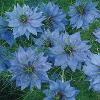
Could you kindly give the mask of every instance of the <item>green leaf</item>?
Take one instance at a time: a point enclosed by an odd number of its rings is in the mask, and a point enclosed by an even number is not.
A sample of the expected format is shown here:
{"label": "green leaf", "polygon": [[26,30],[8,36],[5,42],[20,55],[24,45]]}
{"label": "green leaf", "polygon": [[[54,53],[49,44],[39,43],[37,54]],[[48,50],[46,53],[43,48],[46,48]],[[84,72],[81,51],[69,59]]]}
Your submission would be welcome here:
{"label": "green leaf", "polygon": [[40,90],[35,89],[33,90],[26,93],[28,94],[24,95],[24,99],[22,100],[43,100],[44,95],[43,94]]}

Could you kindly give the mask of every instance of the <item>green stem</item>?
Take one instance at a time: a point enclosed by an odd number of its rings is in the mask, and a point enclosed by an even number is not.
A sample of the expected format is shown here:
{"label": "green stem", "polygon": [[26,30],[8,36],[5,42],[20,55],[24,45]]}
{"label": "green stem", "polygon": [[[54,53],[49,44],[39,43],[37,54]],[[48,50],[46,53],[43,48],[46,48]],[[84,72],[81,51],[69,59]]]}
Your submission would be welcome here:
{"label": "green stem", "polygon": [[62,71],[62,75],[61,76],[62,82],[64,82],[64,68]]}

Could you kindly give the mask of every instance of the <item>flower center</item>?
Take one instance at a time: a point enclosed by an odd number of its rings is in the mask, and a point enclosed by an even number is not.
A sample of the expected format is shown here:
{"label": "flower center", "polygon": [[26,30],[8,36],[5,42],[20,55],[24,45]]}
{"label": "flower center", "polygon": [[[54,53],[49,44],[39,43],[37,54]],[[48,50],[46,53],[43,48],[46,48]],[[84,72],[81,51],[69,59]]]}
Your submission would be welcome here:
{"label": "flower center", "polygon": [[44,24],[46,28],[50,28],[52,25],[52,17],[48,17],[43,21],[43,25]]}
{"label": "flower center", "polygon": [[26,15],[21,15],[20,18],[20,22],[25,23],[26,23],[28,19]]}
{"label": "flower center", "polygon": [[77,10],[79,14],[83,15],[85,10],[84,7],[85,6],[80,5],[76,7]]}
{"label": "flower center", "polygon": [[70,54],[73,52],[73,47],[68,45],[64,47],[64,49],[65,53]]}
{"label": "flower center", "polygon": [[64,95],[60,92],[59,92],[55,95],[54,100],[62,100],[63,96]]}
{"label": "flower center", "polygon": [[12,32],[13,30],[11,27],[7,27],[7,31]]}
{"label": "flower center", "polygon": [[33,72],[34,71],[34,67],[28,66],[30,67],[25,67],[24,70],[27,74],[28,72],[28,74]]}
{"label": "flower center", "polygon": [[52,47],[53,45],[50,39],[46,40],[44,42],[44,47],[49,48],[47,47]]}

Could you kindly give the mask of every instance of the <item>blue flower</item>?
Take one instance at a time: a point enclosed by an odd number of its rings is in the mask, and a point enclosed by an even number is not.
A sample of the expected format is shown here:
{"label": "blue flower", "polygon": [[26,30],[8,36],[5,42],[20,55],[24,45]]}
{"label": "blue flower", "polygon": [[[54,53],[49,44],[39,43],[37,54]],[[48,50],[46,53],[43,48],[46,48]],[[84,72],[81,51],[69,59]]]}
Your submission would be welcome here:
{"label": "blue flower", "polygon": [[41,88],[41,84],[42,82],[46,82],[48,81],[48,77],[47,72],[51,67],[51,64],[47,62],[45,61],[47,61],[47,57],[42,56],[44,55],[43,53],[37,54],[37,52],[31,48],[29,48],[25,50],[21,47],[18,49],[18,53],[17,51],[15,57],[12,61],[11,59],[11,68],[9,70],[12,74],[13,75],[12,80],[16,80],[16,85],[21,87],[22,90],[26,88],[26,87],[30,87],[31,90],[33,86],[34,87],[37,87],[39,89]]}
{"label": "blue flower", "polygon": [[88,76],[92,78],[92,77],[97,76],[98,70],[99,72],[98,67],[95,67],[97,66],[89,62],[87,62],[85,66],[83,68],[84,73]]}
{"label": "blue flower", "polygon": [[97,66],[100,66],[100,54],[92,54],[90,57],[90,59],[83,68],[83,70],[87,76],[88,75],[89,77],[93,77],[99,75],[100,75],[99,72],[100,74],[100,68]]}
{"label": "blue flower", "polygon": [[87,75],[90,82],[90,88],[94,89],[95,91],[100,92],[100,54],[96,55],[98,54],[93,54],[90,58],[90,62],[87,62],[85,66],[83,68],[84,73]]}
{"label": "blue flower", "polygon": [[[98,75],[98,76],[90,79],[90,88],[91,88],[95,91],[100,93],[100,75]],[[99,73],[100,73],[100,72],[99,71]]]}
{"label": "blue flower", "polygon": [[96,39],[97,42],[100,43],[100,28],[99,28],[95,30],[96,31],[92,33],[95,35]]}
{"label": "blue flower", "polygon": [[41,29],[40,27],[42,26],[42,22],[44,18],[42,16],[42,12],[40,12],[36,11],[39,9],[36,8],[32,11],[29,7],[29,6],[24,5],[23,7],[19,7],[21,6],[17,4],[17,6],[14,6],[14,10],[11,12],[7,12],[6,14],[8,18],[9,26],[10,27],[14,28],[13,29],[13,34],[15,38],[16,38],[22,35],[27,35],[25,36],[29,39],[30,32],[31,33],[35,35],[37,35],[37,31],[38,33]]}
{"label": "blue flower", "polygon": [[45,32],[41,35],[41,37],[35,40],[35,43],[39,50],[43,51],[46,56],[47,54],[48,58],[48,62],[52,62],[50,63],[54,64],[54,55],[52,53],[50,48],[52,48],[53,47],[55,42],[53,41],[57,41],[57,40],[59,36],[59,32],[60,31],[56,30],[52,32],[51,33],[48,29],[47,31],[43,31]]}
{"label": "blue flower", "polygon": [[100,16],[99,12],[100,14],[99,10],[96,9],[97,4],[92,2],[91,0],[84,0],[86,1],[82,0],[76,0],[76,1],[75,5],[69,7],[69,12],[68,13],[71,18],[70,19],[70,24],[71,24],[73,28],[78,28],[76,29],[82,28],[83,28],[83,29],[88,27],[90,23],[92,23],[96,18],[100,17]]}
{"label": "blue flower", "polygon": [[4,40],[11,46],[13,45],[14,41],[14,37],[12,33],[12,31],[10,27],[8,27],[8,22],[6,21],[7,20],[1,17],[0,18],[0,38]]}
{"label": "blue flower", "polygon": [[43,20],[44,26],[46,29],[51,29],[49,30],[54,31],[55,29],[59,29],[57,30],[61,31],[65,30],[66,20],[66,14],[64,14],[62,10],[56,5],[53,3],[50,2],[46,5],[44,5],[43,10],[45,18],[44,22]]}
{"label": "blue flower", "polygon": [[39,48],[45,52],[50,53],[51,52],[50,49],[51,48],[53,47],[55,42],[53,41],[56,41],[58,39],[59,35],[59,34],[58,30],[56,30],[52,32],[51,32],[48,30],[46,31],[42,34],[40,38],[36,39],[35,42],[36,46],[38,46],[38,48]]}
{"label": "blue flower", "polygon": [[45,100],[75,100],[75,96],[79,93],[79,91],[75,89],[76,88],[70,86],[70,82],[69,81],[63,82],[59,81],[61,80],[57,80],[56,82],[52,81],[50,84],[50,89],[48,89],[44,90],[44,92],[46,96],[44,99]]}
{"label": "blue flower", "polygon": [[88,44],[87,46],[87,41],[82,41],[80,37],[80,33],[76,33],[72,35],[64,34],[60,35],[60,38],[56,42],[53,48],[52,49],[52,53],[56,55],[55,60],[55,66],[60,66],[63,68],[61,69],[68,67],[70,67],[72,71],[74,71],[79,68],[82,64],[84,62],[87,60],[89,55],[90,55],[90,51],[89,50],[90,46]]}

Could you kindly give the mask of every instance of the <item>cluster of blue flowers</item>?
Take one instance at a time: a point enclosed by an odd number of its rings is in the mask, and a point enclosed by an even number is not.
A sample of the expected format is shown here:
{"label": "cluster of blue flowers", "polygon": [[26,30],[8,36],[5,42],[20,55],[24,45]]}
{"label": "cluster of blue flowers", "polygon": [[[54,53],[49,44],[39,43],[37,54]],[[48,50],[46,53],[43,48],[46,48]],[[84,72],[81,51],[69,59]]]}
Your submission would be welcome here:
{"label": "cluster of blue flowers", "polygon": [[[19,46],[17,50],[12,54],[12,57],[8,58],[5,52],[8,52],[4,48],[0,46],[0,61],[0,72],[7,70],[12,74],[12,81],[16,81],[16,86],[21,87],[22,90],[26,88],[30,88],[30,90],[35,87],[39,89],[41,89],[42,82],[43,83],[48,83],[48,88],[43,91],[46,97],[45,96],[44,100],[75,100],[75,98],[79,92],[80,91],[76,89],[69,84],[71,84],[71,80],[64,80],[64,71],[68,68],[74,72],[77,70],[83,71],[87,78],[87,79],[90,83],[90,87],[89,88],[94,90],[95,91],[100,92],[100,54],[94,54],[90,51],[91,45],[90,46],[88,42],[81,39],[80,31],[70,35],[66,32],[66,29],[68,21],[69,21],[72,28],[81,29],[85,29],[89,27],[90,23],[92,23],[95,19],[100,18],[100,11],[96,9],[97,5],[97,4],[92,2],[91,0],[76,0],[75,4],[69,7],[68,15],[54,3],[50,2],[47,4],[45,4],[40,8],[37,7],[33,9],[27,5],[20,6],[18,3],[14,8],[12,12],[6,12],[4,16],[0,18],[0,39],[6,41],[10,46],[11,47],[15,44],[17,39],[21,39],[24,36],[26,36],[28,40],[33,41],[35,45],[31,45],[31,47],[25,47]],[[54,81],[49,77],[48,73],[52,68],[56,68],[57,67],[61,68],[62,73],[61,78],[63,80],[57,79],[59,80]],[[100,43],[100,27],[93,32],[93,33],[97,39],[95,40]],[[69,15],[69,20],[65,18]],[[35,38],[31,39],[31,36]]]}

